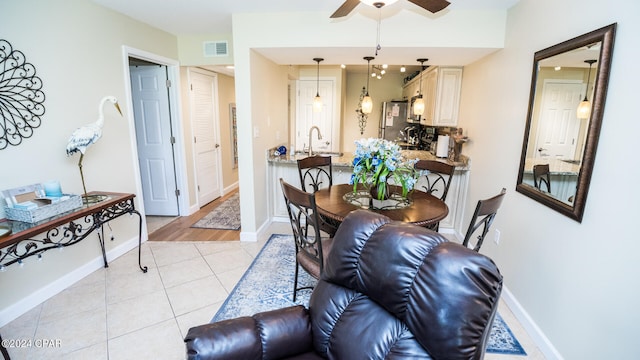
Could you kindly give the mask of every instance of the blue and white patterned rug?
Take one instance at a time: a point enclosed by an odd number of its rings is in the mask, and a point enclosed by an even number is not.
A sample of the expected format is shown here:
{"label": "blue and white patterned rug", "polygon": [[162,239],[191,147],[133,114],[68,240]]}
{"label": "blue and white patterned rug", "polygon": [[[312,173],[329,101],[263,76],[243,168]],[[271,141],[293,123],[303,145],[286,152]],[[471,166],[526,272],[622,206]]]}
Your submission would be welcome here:
{"label": "blue and white patterned rug", "polygon": [[[298,304],[307,306],[312,291],[302,290],[298,292],[296,303],[292,302],[292,297],[295,262],[295,250],[293,238],[289,235],[273,234],[223,304],[212,320],[212,322],[243,316],[248,316],[259,312],[281,308]],[[517,355],[526,355],[524,350],[500,315],[496,314],[487,348],[487,353]],[[316,280],[301,269],[299,280],[301,285],[314,285]]]}

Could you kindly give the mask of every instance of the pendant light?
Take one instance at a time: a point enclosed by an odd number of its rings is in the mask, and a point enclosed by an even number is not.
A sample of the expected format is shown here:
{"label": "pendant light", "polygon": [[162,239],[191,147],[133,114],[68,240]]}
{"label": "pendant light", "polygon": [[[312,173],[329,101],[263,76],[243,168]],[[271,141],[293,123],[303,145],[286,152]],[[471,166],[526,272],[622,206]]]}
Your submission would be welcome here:
{"label": "pendant light", "polygon": [[429,60],[425,58],[420,58],[416,60],[421,63],[421,73],[420,72],[419,94],[415,101],[413,103],[413,113],[416,115],[421,116],[423,115],[425,110],[425,106],[423,97],[422,92],[422,79],[423,75],[422,72],[425,70],[424,63],[425,62]]}
{"label": "pendant light", "polygon": [[323,106],[321,96],[320,98],[319,91],[319,66],[320,62],[324,60],[323,58],[314,58],[313,60],[318,63],[317,64],[317,93],[313,101],[313,111],[315,112],[319,112],[321,111]]}
{"label": "pendant light", "polygon": [[370,68],[369,67],[370,61],[374,59],[374,57],[370,56],[366,56],[368,57],[364,57],[364,60],[367,60],[368,65],[367,70],[367,83],[366,92],[365,96],[362,101],[362,112],[365,114],[370,114],[372,111],[373,105],[372,100],[368,93]]}
{"label": "pendant light", "polygon": [[589,64],[589,68],[588,79],[585,94],[583,101],[579,105],[577,109],[577,119],[589,119],[591,112],[591,104],[587,96],[589,86],[591,69],[592,65],[598,60],[592,59],[588,60],[583,61]]}

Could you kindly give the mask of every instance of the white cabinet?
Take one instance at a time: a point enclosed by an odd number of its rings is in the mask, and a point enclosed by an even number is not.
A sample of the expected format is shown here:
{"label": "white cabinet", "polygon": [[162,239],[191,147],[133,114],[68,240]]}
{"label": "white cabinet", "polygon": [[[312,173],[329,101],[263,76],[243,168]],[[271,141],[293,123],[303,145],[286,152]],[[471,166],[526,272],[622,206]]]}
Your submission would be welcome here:
{"label": "white cabinet", "polygon": [[435,126],[457,126],[462,78],[462,67],[433,67],[426,70],[406,84],[403,90],[403,94],[407,94],[409,101],[413,95],[417,95],[420,87],[420,77],[422,77],[422,92],[425,103],[425,112],[421,118],[420,123],[424,125]]}

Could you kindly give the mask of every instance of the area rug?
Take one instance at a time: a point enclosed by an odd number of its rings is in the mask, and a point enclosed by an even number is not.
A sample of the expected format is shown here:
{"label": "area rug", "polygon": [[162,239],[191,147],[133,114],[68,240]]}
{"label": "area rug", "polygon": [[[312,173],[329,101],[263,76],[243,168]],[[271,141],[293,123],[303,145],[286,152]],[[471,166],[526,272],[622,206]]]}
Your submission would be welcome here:
{"label": "area rug", "polygon": [[240,216],[239,195],[236,193],[224,201],[209,213],[195,223],[190,227],[195,228],[219,229],[232,230],[239,230],[241,222]]}
{"label": "area rug", "polygon": [[[295,262],[295,249],[292,235],[273,234],[269,239],[213,318],[212,322],[243,316],[247,316],[260,312],[295,305],[308,305],[311,290],[302,290],[298,292],[296,302],[292,302],[292,296]],[[498,354],[526,355],[524,350],[500,315],[497,314],[491,332],[486,352]],[[299,280],[300,285],[314,285],[316,280],[301,269]]]}

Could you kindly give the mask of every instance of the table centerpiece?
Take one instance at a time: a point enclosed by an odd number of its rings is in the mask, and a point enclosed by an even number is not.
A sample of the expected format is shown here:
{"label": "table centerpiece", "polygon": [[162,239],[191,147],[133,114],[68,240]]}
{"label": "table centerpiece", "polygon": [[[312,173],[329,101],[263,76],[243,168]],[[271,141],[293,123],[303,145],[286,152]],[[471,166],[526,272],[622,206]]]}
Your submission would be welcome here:
{"label": "table centerpiece", "polygon": [[[402,202],[410,201],[409,196],[420,174],[414,167],[418,159],[410,160],[404,159],[399,146],[394,142],[377,138],[369,138],[356,141],[356,148],[353,161],[354,169],[349,184],[353,186],[353,194],[358,193],[358,184],[366,189],[372,200],[383,201],[392,198],[398,198]],[[392,194],[390,183],[400,189],[400,193]]]}

